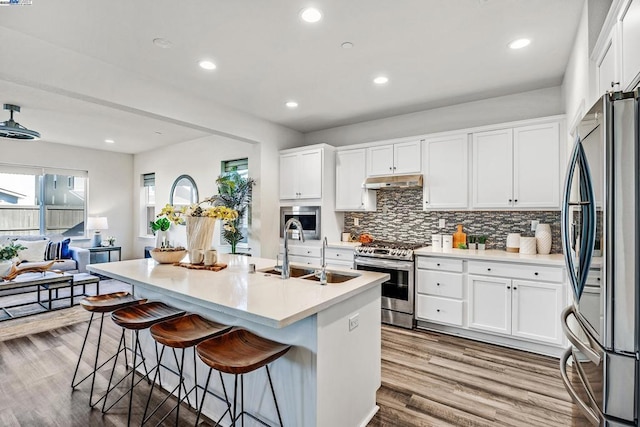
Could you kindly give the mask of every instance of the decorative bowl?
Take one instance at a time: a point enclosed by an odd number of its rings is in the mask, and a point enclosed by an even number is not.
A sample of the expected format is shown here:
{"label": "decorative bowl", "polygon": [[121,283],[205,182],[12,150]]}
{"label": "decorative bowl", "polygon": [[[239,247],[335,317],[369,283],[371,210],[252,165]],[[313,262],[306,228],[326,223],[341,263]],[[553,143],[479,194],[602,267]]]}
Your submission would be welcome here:
{"label": "decorative bowl", "polygon": [[161,264],[176,263],[180,262],[186,255],[187,251],[183,249],[167,251],[168,250],[160,250],[156,248],[149,252],[152,258],[157,262]]}

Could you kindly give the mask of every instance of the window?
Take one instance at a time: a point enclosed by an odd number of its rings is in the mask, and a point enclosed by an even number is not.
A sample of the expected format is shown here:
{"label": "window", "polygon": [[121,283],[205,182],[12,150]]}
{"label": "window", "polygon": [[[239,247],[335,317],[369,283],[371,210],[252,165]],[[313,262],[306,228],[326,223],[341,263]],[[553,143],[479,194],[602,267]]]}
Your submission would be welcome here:
{"label": "window", "polygon": [[[226,161],[222,161],[221,170],[223,174],[233,172],[238,173],[241,177],[246,179],[249,175],[248,166],[248,158],[239,159]],[[239,243],[245,246],[248,244],[248,231],[251,214],[251,207],[250,204],[245,215],[242,219],[242,223],[240,228],[243,238]],[[223,244],[227,244],[222,237],[223,230],[221,230],[221,241]]]}
{"label": "window", "polygon": [[85,235],[85,224],[87,173],[83,171],[73,171],[0,165],[0,234],[25,235],[59,235],[73,237],[80,237]]}
{"label": "window", "polygon": [[143,235],[152,235],[153,233],[150,226],[150,222],[155,221],[156,217],[155,206],[155,173],[142,174],[143,188],[142,200],[143,198],[144,211],[142,216],[144,223],[142,230],[144,230]]}

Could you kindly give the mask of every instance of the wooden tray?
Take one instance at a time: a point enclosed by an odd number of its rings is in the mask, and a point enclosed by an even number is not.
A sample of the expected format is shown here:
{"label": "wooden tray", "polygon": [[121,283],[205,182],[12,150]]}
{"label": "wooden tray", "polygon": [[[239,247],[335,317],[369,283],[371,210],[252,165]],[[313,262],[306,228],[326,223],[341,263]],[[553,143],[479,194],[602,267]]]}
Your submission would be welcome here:
{"label": "wooden tray", "polygon": [[177,266],[178,266],[190,269],[203,270],[215,271],[219,271],[227,267],[227,264],[221,263],[217,263],[211,266],[206,266],[203,264],[198,264],[184,263],[180,262],[182,263],[175,263],[172,265]]}

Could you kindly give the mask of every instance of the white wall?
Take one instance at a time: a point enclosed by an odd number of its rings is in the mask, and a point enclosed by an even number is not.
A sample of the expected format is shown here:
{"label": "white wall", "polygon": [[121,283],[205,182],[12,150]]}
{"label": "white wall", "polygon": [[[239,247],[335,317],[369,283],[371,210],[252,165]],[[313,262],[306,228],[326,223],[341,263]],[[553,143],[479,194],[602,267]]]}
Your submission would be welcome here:
{"label": "white wall", "polygon": [[[83,170],[88,172],[89,180],[87,210],[87,216],[104,216],[108,217],[109,229],[103,234],[114,236],[116,240],[116,245],[122,246],[122,258],[128,258],[132,257],[133,230],[131,213],[133,209],[131,198],[133,187],[132,177],[133,163],[133,155],[123,154],[75,147],[41,141],[14,141],[3,138],[0,143],[2,150],[2,156],[0,162],[5,164]],[[90,246],[89,240],[75,244],[79,246]]]}
{"label": "white wall", "polygon": [[419,135],[532,118],[563,114],[564,108],[560,86],[542,89],[439,108],[344,126],[309,133],[304,135],[304,141],[306,145],[324,142],[335,146],[339,146],[409,136]]}

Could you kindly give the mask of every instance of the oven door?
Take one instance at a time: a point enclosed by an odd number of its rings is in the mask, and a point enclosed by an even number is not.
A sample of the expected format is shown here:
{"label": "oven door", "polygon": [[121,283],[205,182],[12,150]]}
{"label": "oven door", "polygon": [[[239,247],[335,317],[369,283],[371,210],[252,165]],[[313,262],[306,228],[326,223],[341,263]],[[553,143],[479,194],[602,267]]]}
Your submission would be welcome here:
{"label": "oven door", "polygon": [[414,310],[414,263],[410,261],[389,260],[377,258],[361,257],[355,257],[355,263],[356,269],[390,274],[390,279],[382,284],[382,308],[409,314],[413,314]]}
{"label": "oven door", "polygon": [[[570,306],[562,313],[562,325],[566,335],[574,347],[567,348],[560,362],[561,374],[565,387],[580,410],[593,425],[608,426],[628,426],[635,425],[635,377],[636,365],[634,357],[606,351],[588,331],[581,316],[576,314],[574,306]],[[572,328],[568,326],[568,317],[573,317]],[[567,369],[567,364],[571,359],[572,370]]]}

